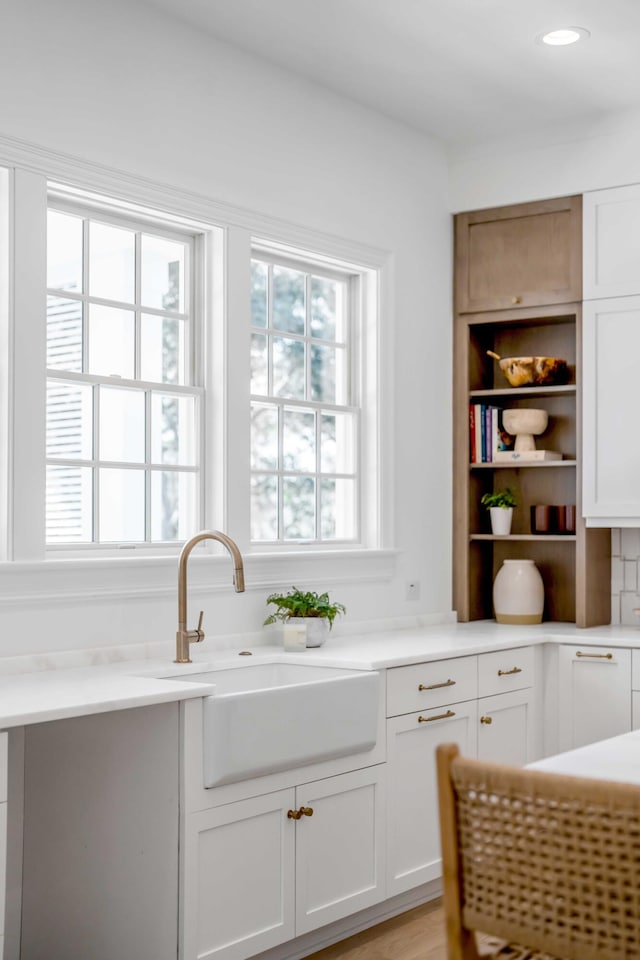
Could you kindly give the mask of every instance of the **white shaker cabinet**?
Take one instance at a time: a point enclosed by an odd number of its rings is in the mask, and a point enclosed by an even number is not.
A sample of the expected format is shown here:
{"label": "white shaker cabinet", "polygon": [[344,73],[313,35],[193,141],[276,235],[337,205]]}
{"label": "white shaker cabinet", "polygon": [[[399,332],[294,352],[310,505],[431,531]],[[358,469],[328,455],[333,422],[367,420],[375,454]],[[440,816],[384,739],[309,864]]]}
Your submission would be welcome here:
{"label": "white shaker cabinet", "polygon": [[638,374],[638,358],[640,354],[640,296],[603,299],[585,302],[583,316],[583,513],[589,526],[640,526],[640,445],[637,441],[637,420],[640,407],[640,378]]}
{"label": "white shaker cabinet", "polygon": [[583,198],[583,300],[640,294],[640,185],[632,185],[586,193]]}
{"label": "white shaker cabinet", "polygon": [[5,908],[6,876],[7,832],[7,775],[8,753],[8,735],[5,731],[0,736],[0,959],[4,953],[4,930]]}
{"label": "white shaker cabinet", "polygon": [[523,766],[535,759],[534,746],[535,739],[534,730],[535,703],[533,689],[524,689],[480,699],[478,703],[478,759],[489,762]]}
{"label": "white shaker cabinet", "polygon": [[182,899],[182,960],[203,960],[218,957],[228,960],[242,960],[385,899],[384,801],[385,769],[383,764],[194,813],[185,818]]}
{"label": "white shaker cabinet", "polygon": [[561,645],[558,651],[559,727],[559,748],[562,752],[631,731],[632,722],[631,709],[631,650],[625,649],[598,647]]}

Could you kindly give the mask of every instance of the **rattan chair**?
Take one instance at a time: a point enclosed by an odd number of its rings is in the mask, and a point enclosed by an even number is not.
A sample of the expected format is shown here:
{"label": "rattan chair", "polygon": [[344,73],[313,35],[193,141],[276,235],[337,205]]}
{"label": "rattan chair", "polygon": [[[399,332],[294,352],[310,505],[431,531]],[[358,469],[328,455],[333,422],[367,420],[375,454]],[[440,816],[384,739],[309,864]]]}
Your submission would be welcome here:
{"label": "rattan chair", "polygon": [[486,956],[509,960],[629,960],[640,958],[640,787],[479,762],[461,757],[456,745],[442,745],[437,753],[445,912],[449,960],[474,960]]}

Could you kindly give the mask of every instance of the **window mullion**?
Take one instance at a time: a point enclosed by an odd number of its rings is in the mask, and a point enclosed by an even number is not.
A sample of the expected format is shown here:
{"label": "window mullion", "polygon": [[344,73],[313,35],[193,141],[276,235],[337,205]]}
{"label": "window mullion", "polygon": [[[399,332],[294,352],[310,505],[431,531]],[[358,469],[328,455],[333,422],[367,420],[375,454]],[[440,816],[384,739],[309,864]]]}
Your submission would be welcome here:
{"label": "window mullion", "polygon": [[95,465],[92,469],[92,534],[94,542],[99,542],[100,538],[99,506],[100,484],[99,443],[100,404],[101,390],[99,385],[95,384],[93,388],[93,447],[92,454]]}

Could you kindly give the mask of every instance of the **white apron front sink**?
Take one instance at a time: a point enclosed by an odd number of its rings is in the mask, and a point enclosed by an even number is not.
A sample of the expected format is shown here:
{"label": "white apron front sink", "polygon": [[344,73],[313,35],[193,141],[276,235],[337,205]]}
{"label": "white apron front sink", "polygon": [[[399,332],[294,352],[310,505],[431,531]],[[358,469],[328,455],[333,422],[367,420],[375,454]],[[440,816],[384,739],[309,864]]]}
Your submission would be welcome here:
{"label": "white apron front sink", "polygon": [[186,675],[180,679],[215,684],[215,693],[203,698],[204,786],[213,787],[370,750],[376,745],[380,674],[374,671],[359,671],[319,666],[273,663],[251,665]]}

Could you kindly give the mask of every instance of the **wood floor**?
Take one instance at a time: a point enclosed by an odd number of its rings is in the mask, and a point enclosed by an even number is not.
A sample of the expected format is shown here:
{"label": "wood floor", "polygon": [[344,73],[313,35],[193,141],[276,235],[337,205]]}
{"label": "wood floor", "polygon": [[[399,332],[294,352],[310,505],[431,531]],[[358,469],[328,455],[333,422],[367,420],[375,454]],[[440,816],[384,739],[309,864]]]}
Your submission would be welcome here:
{"label": "wood floor", "polygon": [[444,917],[440,900],[434,900],[342,941],[312,955],[308,960],[446,960],[446,950],[444,930]]}

